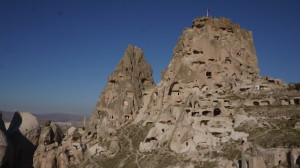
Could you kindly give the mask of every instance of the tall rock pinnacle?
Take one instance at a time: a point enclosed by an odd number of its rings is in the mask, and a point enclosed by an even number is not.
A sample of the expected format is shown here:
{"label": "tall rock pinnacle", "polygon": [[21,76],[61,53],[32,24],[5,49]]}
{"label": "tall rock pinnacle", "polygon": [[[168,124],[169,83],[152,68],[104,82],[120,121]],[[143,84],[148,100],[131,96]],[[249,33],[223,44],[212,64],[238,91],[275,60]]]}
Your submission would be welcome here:
{"label": "tall rock pinnacle", "polygon": [[183,32],[183,34],[180,38],[174,50],[172,61],[168,67],[163,73],[163,80],[183,80],[186,82],[197,80],[202,81],[203,84],[207,82],[209,83],[213,82],[215,83],[227,81],[243,80],[251,79],[258,77],[259,69],[251,32],[240,28],[239,24],[233,24],[230,19],[224,18],[219,19],[215,18],[203,17],[194,19],[191,28],[186,28]]}
{"label": "tall rock pinnacle", "polygon": [[101,95],[94,111],[91,118],[90,127],[89,131],[97,130],[98,126],[100,130],[97,131],[98,138],[109,133],[110,135],[118,128],[127,122],[134,119],[137,114],[138,110],[143,106],[142,98],[145,91],[150,88],[154,87],[154,84],[152,76],[152,69],[149,64],[147,64],[143,54],[143,51],[139,48],[129,45],[125,52],[124,56],[116,68],[114,73],[109,77],[108,82],[104,90]]}

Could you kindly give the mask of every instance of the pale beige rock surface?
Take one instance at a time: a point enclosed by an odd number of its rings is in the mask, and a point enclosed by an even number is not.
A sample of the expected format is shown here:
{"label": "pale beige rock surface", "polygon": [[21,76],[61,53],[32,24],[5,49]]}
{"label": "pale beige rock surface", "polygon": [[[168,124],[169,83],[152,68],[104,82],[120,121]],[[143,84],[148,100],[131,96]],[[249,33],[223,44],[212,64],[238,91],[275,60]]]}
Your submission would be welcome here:
{"label": "pale beige rock surface", "polygon": [[98,138],[105,135],[106,136],[108,135],[116,129],[129,122],[135,119],[137,112],[143,105],[142,98],[144,93],[147,89],[152,88],[154,84],[152,76],[152,71],[151,66],[147,64],[145,59],[143,55],[143,51],[139,48],[129,45],[124,54],[124,56],[116,68],[114,73],[109,77],[108,82],[99,99],[95,109],[93,112],[90,123],[88,129],[90,133],[97,131],[98,126],[100,126],[98,132]]}
{"label": "pale beige rock surface", "polygon": [[[233,24],[230,19],[222,18],[203,17],[194,19],[191,28],[185,28],[174,49],[172,58],[168,66],[162,73],[162,79],[159,84],[155,85],[152,78],[152,69],[146,62],[143,52],[140,48],[129,45],[125,52],[124,56],[109,78],[93,112],[88,126],[85,131],[74,127],[69,129],[64,139],[60,143],[56,140],[53,125],[43,128],[40,139],[40,144],[35,153],[34,166],[49,165],[53,167],[142,167],[148,168],[163,167],[187,167],[266,168],[285,165],[298,166],[297,158],[300,158],[299,149],[294,145],[288,149],[281,138],[273,139],[266,135],[273,132],[288,132],[291,139],[297,134],[298,127],[297,116],[299,100],[299,94],[287,92],[287,84],[281,80],[268,77],[260,77],[257,58],[253,41],[252,32],[243,29],[237,24]],[[268,146],[272,141],[274,148]],[[282,112],[283,108],[291,111]]]}
{"label": "pale beige rock surface", "polygon": [[[220,18],[203,17],[194,19],[191,28],[185,28],[174,50],[172,60],[168,66],[162,73],[162,80],[155,87],[151,76],[153,72],[143,60],[141,64],[135,64],[137,55],[141,56],[141,50],[135,47],[129,46],[122,60],[110,77],[106,86],[100,97],[92,116],[85,138],[93,140],[86,143],[91,155],[115,157],[109,154],[109,143],[116,142],[117,146],[123,142],[115,140],[123,133],[117,132],[130,124],[141,124],[146,128],[149,124],[153,125],[145,136],[143,141],[137,143],[139,148],[137,154],[163,150],[167,146],[172,152],[186,156],[194,161],[209,162],[217,162],[218,167],[232,167],[245,166],[251,161],[250,167],[265,167],[265,155],[248,155],[247,151],[251,145],[248,141],[249,134],[238,130],[245,123],[251,124],[251,127],[263,127],[271,125],[263,118],[251,117],[240,107],[247,106],[265,106],[278,104],[278,100],[272,96],[272,91],[286,89],[287,85],[281,80],[268,77],[260,78],[257,58],[253,42],[252,32],[243,29],[237,24],[233,24],[230,19]],[[230,150],[237,150],[244,154],[244,159],[239,163],[237,159],[230,160],[220,156],[224,155],[225,144],[237,144],[243,142]],[[211,160],[206,156],[214,152],[220,155]],[[283,100],[279,103],[289,105],[292,100]],[[131,145],[135,138],[128,137]],[[170,167],[182,167],[182,164]],[[273,162],[268,165],[277,165]],[[260,98],[262,94],[267,96]],[[120,161],[119,166],[124,163]]]}

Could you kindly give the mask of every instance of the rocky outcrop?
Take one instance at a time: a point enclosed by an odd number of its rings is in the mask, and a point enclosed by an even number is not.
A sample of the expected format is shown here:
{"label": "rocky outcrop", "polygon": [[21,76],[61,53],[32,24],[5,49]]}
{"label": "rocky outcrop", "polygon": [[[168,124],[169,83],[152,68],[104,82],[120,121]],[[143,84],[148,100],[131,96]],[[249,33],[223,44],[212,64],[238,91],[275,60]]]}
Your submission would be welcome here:
{"label": "rocky outcrop", "polygon": [[39,134],[39,126],[36,117],[29,113],[25,112],[21,112],[17,111],[14,115],[12,120],[7,131],[5,128],[2,120],[2,116],[0,116],[0,144],[6,144],[6,151],[5,149],[5,145],[1,145],[1,151],[2,167],[22,167],[27,168],[32,167],[33,154],[36,148],[37,143]]}
{"label": "rocky outcrop", "polygon": [[[255,117],[249,118],[242,112],[237,113],[237,109],[243,106],[265,106],[277,104],[279,99],[272,95],[272,91],[286,89],[287,85],[283,81],[266,77],[260,77],[257,58],[251,32],[241,28],[238,24],[233,24],[230,19],[220,18],[203,17],[194,19],[191,27],[184,30],[174,50],[172,59],[169,65],[162,73],[162,81],[154,87],[151,68],[146,63],[139,48],[129,46],[114,73],[109,77],[108,82],[94,110],[88,130],[85,137],[89,155],[100,155],[112,157],[121,150],[119,138],[121,133],[116,133],[127,124],[134,124],[153,125],[144,140],[139,143],[139,152],[148,152],[159,150],[166,145],[175,153],[188,155],[190,159],[198,161],[207,161],[209,155],[213,152],[226,156],[226,144],[236,144],[241,141],[241,145],[237,145],[232,149],[244,153],[242,161],[224,159],[217,162],[220,167],[228,167],[245,166],[250,159],[252,165],[261,167],[265,165],[261,156],[251,158],[246,152],[249,148],[248,138],[249,134],[236,129],[244,122],[252,123],[254,127],[258,125],[263,126],[269,124],[265,121]],[[110,150],[109,144],[114,144],[116,151]],[[258,97],[262,92],[268,96]],[[298,102],[296,98],[292,102]]]}
{"label": "rocky outcrop", "polygon": [[[162,72],[162,80],[151,92],[147,106],[147,110],[138,112],[140,114],[136,119],[136,123],[144,120],[144,124],[149,123],[156,123],[154,128],[149,133],[144,142],[140,142],[140,151],[150,151],[161,146],[164,143],[170,141],[170,148],[177,153],[198,152],[197,148],[209,148],[218,152],[222,143],[240,140],[247,141],[248,134],[234,131],[234,117],[235,112],[234,108],[246,103],[246,101],[240,100],[231,100],[230,95],[240,95],[251,92],[255,92],[255,86],[266,82],[266,80],[258,75],[259,70],[251,32],[240,28],[240,26],[231,22],[230,19],[222,18],[221,19],[204,17],[195,19],[191,27],[184,30],[174,50],[172,59],[168,67]],[[285,88],[284,83],[275,81],[271,84],[266,85],[271,88]],[[271,100],[267,99],[267,104],[270,104]],[[206,154],[200,152],[200,156]]]}
{"label": "rocky outcrop", "polygon": [[83,161],[84,146],[81,141],[81,135],[75,135],[76,133],[79,134],[76,128],[72,127],[68,130],[68,133],[72,132],[73,134],[69,136],[64,137],[64,136],[60,128],[57,124],[50,124],[52,122],[47,122],[48,124],[44,124],[44,128],[42,129],[41,134],[39,140],[39,145],[34,154],[34,158],[33,163],[34,167],[49,167],[53,168],[60,167],[68,167],[73,165],[78,165]]}
{"label": "rocky outcrop", "polygon": [[191,28],[186,28],[179,40],[174,50],[173,57],[169,66],[163,73],[163,80],[172,82],[180,80],[188,83],[197,80],[202,84],[217,84],[228,83],[229,86],[223,85],[222,88],[230,87],[231,85],[235,88],[235,83],[241,83],[246,84],[246,80],[258,77],[259,69],[251,32],[240,28],[239,24],[233,24],[230,19],[224,18],[219,19],[215,18],[202,17],[194,19]]}
{"label": "rocky outcrop", "polygon": [[[261,147],[265,142],[255,142],[266,134],[273,131],[279,131],[282,127],[289,136],[297,136],[299,127],[297,114],[292,113],[286,114],[277,118],[266,112],[254,112],[250,109],[257,107],[266,107],[267,111],[273,105],[287,106],[299,104],[299,92],[292,95],[282,95],[280,91],[286,91],[287,85],[282,80],[259,76],[259,69],[251,32],[241,28],[238,24],[233,24],[230,19],[220,18],[203,17],[194,19],[191,27],[184,30],[175,47],[170,65],[162,73],[162,80],[157,86],[153,83],[151,67],[146,62],[141,49],[129,45],[125,52],[124,56],[110,77],[96,105],[87,128],[79,128],[71,127],[63,138],[59,127],[48,122],[42,130],[39,140],[39,146],[35,153],[34,162],[35,167],[67,167],[71,166],[92,167],[194,167],[224,167],[229,168],[246,167],[261,168],[286,165],[298,166],[299,150],[294,146],[290,149],[266,149]],[[294,123],[274,126],[280,118],[281,122],[291,121]],[[288,153],[289,158],[283,158]],[[295,139],[292,143],[299,142]]]}
{"label": "rocky outcrop", "polygon": [[3,163],[3,159],[6,153],[8,144],[7,141],[6,130],[2,117],[2,113],[0,110],[0,167],[1,167]]}
{"label": "rocky outcrop", "polygon": [[152,71],[151,67],[147,63],[143,55],[143,51],[139,48],[129,45],[124,54],[124,56],[116,68],[114,73],[108,78],[108,82],[103,91],[93,112],[90,123],[88,129],[88,136],[98,136],[94,138],[103,138],[111,136],[115,133],[116,130],[125,124],[128,123],[136,118],[138,110],[143,107],[143,103],[142,99],[147,90],[153,88],[154,84],[152,76]]}

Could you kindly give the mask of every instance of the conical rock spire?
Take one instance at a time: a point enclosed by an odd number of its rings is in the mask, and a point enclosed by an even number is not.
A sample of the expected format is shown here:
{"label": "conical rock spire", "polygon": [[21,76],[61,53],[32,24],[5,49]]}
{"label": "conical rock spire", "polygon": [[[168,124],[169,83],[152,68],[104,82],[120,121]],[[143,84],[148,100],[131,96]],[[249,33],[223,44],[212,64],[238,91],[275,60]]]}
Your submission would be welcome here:
{"label": "conical rock spire", "polygon": [[132,120],[136,117],[138,111],[143,105],[142,98],[144,92],[148,89],[152,88],[154,84],[152,76],[152,68],[147,63],[142,50],[140,48],[129,45],[124,54],[124,56],[115,69],[114,73],[108,78],[108,82],[101,95],[94,111],[91,118],[90,126],[90,130],[97,130],[98,126],[102,130],[98,130],[98,137],[113,133],[115,129]]}

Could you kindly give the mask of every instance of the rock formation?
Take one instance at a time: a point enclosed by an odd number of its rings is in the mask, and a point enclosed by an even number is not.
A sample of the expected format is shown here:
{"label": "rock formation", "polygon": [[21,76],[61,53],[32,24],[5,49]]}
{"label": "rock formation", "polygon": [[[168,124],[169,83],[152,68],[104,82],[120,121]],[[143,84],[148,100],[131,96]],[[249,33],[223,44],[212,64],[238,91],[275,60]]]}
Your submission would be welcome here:
{"label": "rock formation", "polygon": [[53,125],[49,122],[43,126],[39,139],[39,145],[34,155],[34,167],[146,167],[151,168],[158,167],[191,168],[195,167],[256,168],[267,168],[277,166],[289,166],[295,168],[300,165],[299,112],[300,92],[287,91],[287,85],[282,80],[259,76],[258,63],[251,32],[241,28],[238,24],[233,24],[230,19],[222,18],[203,17],[194,19],[191,27],[185,29],[174,50],[172,59],[169,65],[162,73],[162,80],[157,86],[153,83],[151,67],[147,64],[141,49],[129,45],[125,52],[124,56],[109,78],[93,112],[87,129],[71,127],[64,136],[57,125]]}
{"label": "rock formation", "polygon": [[[109,77],[108,82],[100,98],[92,115],[90,123],[85,132],[74,127],[72,127],[67,131],[64,139],[62,139],[63,135],[57,125],[52,125],[49,121],[44,123],[44,127],[41,132],[41,135],[39,139],[39,145],[34,155],[34,167],[62,167],[66,167],[78,165],[84,160],[84,155],[89,158],[89,157],[100,153],[108,155],[112,155],[118,152],[120,147],[118,143],[114,138],[117,129],[134,120],[137,114],[137,111],[143,106],[142,97],[146,91],[154,87],[154,83],[152,77],[152,69],[146,62],[141,49],[129,45],[125,52],[124,57],[116,68],[114,73]],[[106,146],[102,145],[102,143],[109,144]],[[85,133],[85,137],[81,134]]]}
{"label": "rock formation", "polygon": [[32,166],[33,154],[36,148],[37,143],[39,134],[39,125],[37,121],[36,117],[35,117],[29,113],[16,111],[10,124],[8,129],[6,130],[4,126],[1,113],[0,118],[0,145],[2,149],[0,153],[1,161],[1,167],[13,167],[11,168],[18,167],[31,168]]}
{"label": "rock formation", "polygon": [[[149,131],[139,145],[139,152],[150,152],[163,149],[166,144],[174,153],[183,154],[195,161],[217,161],[217,165],[221,167],[234,167],[239,165],[244,167],[251,162],[251,167],[265,167],[264,155],[256,154],[257,158],[251,158],[247,151],[251,145],[248,141],[249,133],[244,132],[237,129],[244,122],[250,123],[254,126],[269,124],[257,117],[248,117],[240,108],[246,106],[274,105],[278,103],[278,98],[271,94],[276,90],[284,90],[288,87],[283,81],[266,77],[260,77],[257,58],[251,32],[241,28],[238,24],[233,24],[230,19],[203,17],[194,19],[191,28],[185,29],[176,46],[170,64],[162,73],[162,81],[154,87],[151,68],[145,62],[140,49],[129,46],[121,62],[109,79],[92,115],[86,138],[95,140],[86,144],[90,155],[114,157],[118,152],[122,153],[122,146],[119,139],[129,124],[138,125],[142,123],[145,127],[151,123]],[[234,150],[244,153],[240,162],[233,159],[215,160],[222,157],[210,159],[206,156],[214,152],[220,155],[226,155],[226,144],[235,144],[234,148],[229,150]],[[110,151],[110,145],[121,146],[121,150],[117,147],[115,152]],[[283,99],[281,104],[292,104]],[[257,95],[266,94],[262,99]],[[135,142],[135,138],[131,138],[131,143]],[[138,65],[136,60],[142,60]],[[237,112],[238,108],[242,112]]]}
{"label": "rock formation", "polygon": [[[251,90],[255,90],[255,85],[259,85],[264,81],[258,75],[259,71],[251,32],[241,29],[239,25],[233,24],[229,19],[223,18],[219,19],[203,17],[205,18],[195,18],[191,27],[185,29],[177,44],[170,64],[162,73],[162,81],[152,92],[148,106],[147,111],[141,114],[137,119],[146,123],[156,123],[154,128],[150,130],[145,142],[140,143],[140,151],[150,151],[160,146],[167,141],[170,141],[170,148],[174,151],[179,153],[190,152],[198,152],[197,148],[207,147],[213,150],[217,150],[222,143],[240,139],[247,141],[248,134],[234,131],[234,108],[245,103],[240,101],[233,101],[227,98],[229,95],[247,93]],[[284,88],[283,84],[278,82],[270,87],[273,88]]]}
{"label": "rock formation", "polygon": [[59,164],[59,167],[66,167],[71,165],[69,161],[68,157],[71,158],[72,157],[67,155],[73,151],[68,149],[71,148],[72,144],[68,141],[66,141],[63,146],[62,144],[63,138],[64,136],[60,128],[57,124],[51,124],[51,121],[46,121],[45,123],[44,121],[44,126],[42,129],[39,139],[39,144],[34,154],[34,158],[33,163],[34,167],[57,167]]}
{"label": "rock formation", "polygon": [[2,113],[0,110],[0,167],[1,167],[3,163],[3,159],[5,155],[7,148],[7,144],[8,146],[7,142],[6,129],[4,123],[2,119]]}
{"label": "rock formation", "polygon": [[232,83],[236,83],[236,79],[244,80],[258,77],[259,69],[251,32],[240,28],[239,24],[233,24],[229,19],[223,18],[219,19],[213,18],[198,18],[193,21],[192,27],[184,30],[183,34],[179,39],[178,43],[175,48],[172,60],[169,66],[163,73],[163,81],[174,81],[181,80],[187,83],[196,80],[210,84],[220,83],[231,84],[230,86],[225,86],[225,88],[230,87],[237,87]]}
{"label": "rock formation", "polygon": [[147,64],[143,54],[143,51],[139,48],[129,45],[125,52],[124,56],[116,68],[114,73],[109,77],[108,82],[106,86],[99,99],[95,109],[93,112],[88,130],[88,134],[92,136],[96,133],[98,137],[96,138],[106,137],[110,136],[116,132],[116,129],[120,128],[124,124],[128,123],[136,118],[138,110],[143,107],[143,103],[142,99],[143,97],[149,89],[154,87],[154,84],[152,76],[152,71],[151,66]]}

